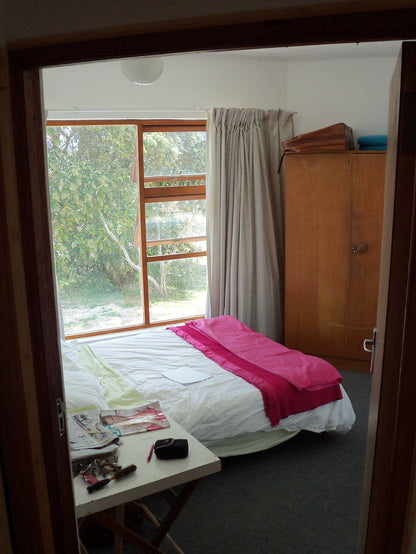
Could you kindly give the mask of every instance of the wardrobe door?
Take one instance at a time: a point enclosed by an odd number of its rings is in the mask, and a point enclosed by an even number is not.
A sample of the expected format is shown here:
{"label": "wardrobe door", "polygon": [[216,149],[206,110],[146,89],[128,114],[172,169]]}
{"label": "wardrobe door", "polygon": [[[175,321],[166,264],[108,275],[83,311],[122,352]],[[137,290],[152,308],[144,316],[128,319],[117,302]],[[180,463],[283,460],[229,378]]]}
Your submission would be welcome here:
{"label": "wardrobe door", "polygon": [[288,347],[301,350],[306,353],[329,356],[345,357],[347,352],[347,329],[350,274],[351,198],[351,166],[349,154],[294,154],[286,156],[285,263],[285,343]]}
{"label": "wardrobe door", "polygon": [[350,359],[370,361],[371,355],[363,350],[363,340],[372,336],[372,331],[376,324],[382,224],[384,193],[385,159],[385,153],[354,153],[352,157],[353,163],[352,202],[351,259],[351,272],[349,326],[347,356]]}

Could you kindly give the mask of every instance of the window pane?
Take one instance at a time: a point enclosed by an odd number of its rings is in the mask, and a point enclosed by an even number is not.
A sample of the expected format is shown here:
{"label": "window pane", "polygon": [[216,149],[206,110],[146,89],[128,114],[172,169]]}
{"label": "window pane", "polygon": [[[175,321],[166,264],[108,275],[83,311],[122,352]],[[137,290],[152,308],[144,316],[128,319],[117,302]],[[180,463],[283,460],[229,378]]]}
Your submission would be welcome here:
{"label": "window pane", "polygon": [[164,180],[165,181],[160,181],[154,180],[145,182],[144,185],[145,188],[158,188],[167,187],[190,186],[205,186],[205,179],[186,180],[178,179],[173,179],[168,181]]}
{"label": "window pane", "polygon": [[166,244],[148,245],[147,248],[147,256],[151,257],[152,256],[170,255],[182,253],[206,252],[206,240],[194,241],[186,242],[177,240],[176,242]]}
{"label": "window pane", "polygon": [[206,133],[203,131],[195,131],[173,132],[164,131],[162,132],[143,132],[144,165],[144,177],[157,176],[186,175],[205,174],[206,138]]}
{"label": "window pane", "polygon": [[150,318],[152,322],[183,318],[204,314],[206,305],[206,257],[198,257],[171,261],[153,262],[148,263]]}
{"label": "window pane", "polygon": [[139,324],[143,322],[143,312],[140,302],[141,290],[138,278],[135,284],[131,283],[129,287],[120,287],[113,285],[105,275],[97,271],[92,271],[89,275],[72,279],[70,286],[58,275],[60,302],[62,313],[65,335],[78,334]]}
{"label": "window pane", "polygon": [[206,199],[201,200],[193,200],[158,202],[147,203],[145,215],[146,219],[146,235],[147,241],[165,239],[174,239],[179,238],[205,236],[206,232]]}
{"label": "window pane", "polygon": [[47,127],[47,143],[52,229],[56,270],[66,335],[139,323],[143,321],[140,294],[140,273],[138,249],[132,245],[137,209],[137,185],[130,180],[136,140],[136,127],[127,125]]}

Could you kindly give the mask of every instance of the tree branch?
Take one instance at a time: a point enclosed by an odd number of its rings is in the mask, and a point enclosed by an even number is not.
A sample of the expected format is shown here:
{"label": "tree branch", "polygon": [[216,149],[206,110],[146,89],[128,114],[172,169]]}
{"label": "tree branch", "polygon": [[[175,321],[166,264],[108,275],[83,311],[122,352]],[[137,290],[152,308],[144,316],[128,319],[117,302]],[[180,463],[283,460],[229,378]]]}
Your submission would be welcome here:
{"label": "tree branch", "polygon": [[[140,274],[141,274],[141,269],[139,265],[134,263],[131,258],[127,250],[120,240],[110,229],[102,213],[100,211],[99,217],[102,222],[107,233],[110,237],[118,246],[121,250],[123,254],[125,259],[130,266]],[[148,275],[148,279],[155,287],[159,294],[161,293],[160,287],[156,280],[152,276]]]}
{"label": "tree branch", "polygon": [[139,265],[135,264],[131,259],[127,250],[120,240],[110,229],[102,213],[100,213],[99,216],[102,222],[107,233],[114,242],[118,245],[122,252],[127,262],[132,268],[141,273],[141,269]]}

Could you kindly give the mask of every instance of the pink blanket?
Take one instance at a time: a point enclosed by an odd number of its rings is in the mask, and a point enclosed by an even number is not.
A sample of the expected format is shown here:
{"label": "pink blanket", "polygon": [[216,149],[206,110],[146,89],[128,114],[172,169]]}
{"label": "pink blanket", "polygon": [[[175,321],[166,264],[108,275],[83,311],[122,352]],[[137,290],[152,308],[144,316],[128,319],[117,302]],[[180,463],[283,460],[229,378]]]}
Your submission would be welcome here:
{"label": "pink blanket", "polygon": [[316,407],[343,398],[339,385],[342,380],[341,375],[328,363],[318,358],[290,350],[260,334],[256,333],[234,318],[225,315],[215,318],[191,321],[182,326],[169,328],[223,368],[234,373],[258,388],[262,394],[266,412],[273,426],[278,424],[281,418],[312,409]]}
{"label": "pink blanket", "polygon": [[342,382],[342,377],[332,365],[322,359],[289,349],[259,333],[253,331],[241,322],[230,316],[220,316],[215,318],[191,321],[187,323],[235,354],[271,373],[279,375],[288,381],[299,390],[319,390],[333,386]]}

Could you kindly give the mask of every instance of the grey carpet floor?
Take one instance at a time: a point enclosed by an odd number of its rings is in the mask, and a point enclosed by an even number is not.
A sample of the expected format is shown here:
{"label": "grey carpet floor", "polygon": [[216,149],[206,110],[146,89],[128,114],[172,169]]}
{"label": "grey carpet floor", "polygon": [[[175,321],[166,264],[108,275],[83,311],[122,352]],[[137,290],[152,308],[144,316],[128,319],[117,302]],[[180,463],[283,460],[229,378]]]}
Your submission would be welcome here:
{"label": "grey carpet floor", "polygon": [[[357,541],[364,465],[371,377],[366,374],[343,371],[344,387],[350,396],[357,418],[352,430],[347,434],[329,433],[322,436],[304,431],[289,441],[269,450],[249,455],[222,459],[222,471],[201,481],[171,529],[171,534],[186,554],[355,554]],[[109,554],[113,549],[110,543],[87,546],[90,554]],[[147,501],[156,512],[163,509],[164,504],[157,495]],[[167,553],[175,552],[166,539],[161,548]],[[138,550],[126,544],[123,553],[132,554]]]}

